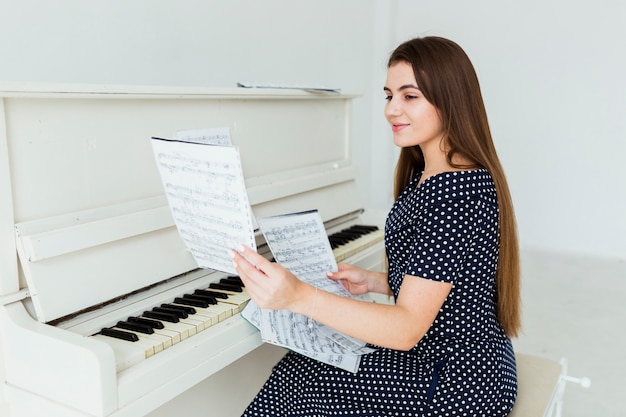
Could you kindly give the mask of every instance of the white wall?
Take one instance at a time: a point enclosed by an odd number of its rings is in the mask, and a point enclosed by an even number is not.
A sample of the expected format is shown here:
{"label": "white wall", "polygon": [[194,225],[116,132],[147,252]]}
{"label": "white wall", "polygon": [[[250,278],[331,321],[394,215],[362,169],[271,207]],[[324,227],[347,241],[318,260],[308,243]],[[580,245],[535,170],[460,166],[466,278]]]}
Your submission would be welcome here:
{"label": "white wall", "polygon": [[327,85],[363,92],[363,97],[355,102],[354,125],[354,157],[361,170],[360,182],[367,206],[387,208],[391,198],[391,179],[396,153],[382,115],[386,59],[395,44],[415,35],[433,34],[450,37],[462,45],[477,67],[496,143],[510,180],[517,211],[522,246],[626,260],[626,171],[620,166],[626,150],[626,27],[626,3],[619,0],[531,0],[523,2],[496,0],[450,0],[428,1],[402,0],[179,0],[120,0],[98,1],[70,0],[0,0],[0,81],[10,81],[234,87],[237,81],[248,81]]}
{"label": "white wall", "polygon": [[0,0],[0,81],[38,81],[115,84],[233,86],[238,81],[248,81],[327,85],[364,93],[355,103],[354,156],[361,172],[360,183],[367,207],[388,208],[391,198],[391,181],[396,152],[382,114],[386,59],[393,46],[411,36],[433,34],[452,38],[464,47],[478,70],[495,140],[510,181],[516,205],[522,246],[597,256],[626,259],[626,172],[620,165],[626,146],[626,50],[623,46],[626,4],[618,0],[583,1],[535,0],[524,2],[442,0],[437,2],[406,0],[324,0],[312,2],[279,0],[183,1],[177,2],[148,0],[93,2],[77,1]]}
{"label": "white wall", "polygon": [[521,2],[486,0],[468,2],[457,0],[424,1],[398,0],[396,18],[398,42],[415,35],[440,35],[457,41],[468,53],[478,71],[496,144],[509,178],[516,206],[522,246],[626,260],[626,172],[622,163],[626,154],[626,33],[626,3],[619,0],[536,0]]}

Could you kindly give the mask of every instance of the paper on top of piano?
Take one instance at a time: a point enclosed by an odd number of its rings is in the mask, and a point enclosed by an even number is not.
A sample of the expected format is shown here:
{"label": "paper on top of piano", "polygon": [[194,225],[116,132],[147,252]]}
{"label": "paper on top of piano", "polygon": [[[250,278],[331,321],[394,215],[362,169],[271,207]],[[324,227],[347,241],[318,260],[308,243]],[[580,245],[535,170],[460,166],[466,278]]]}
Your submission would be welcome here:
{"label": "paper on top of piano", "polygon": [[335,88],[326,86],[318,85],[289,84],[279,83],[274,83],[238,82],[237,86],[241,88],[259,88],[282,89],[294,89],[317,93],[324,93],[339,94],[341,90],[340,88]]}

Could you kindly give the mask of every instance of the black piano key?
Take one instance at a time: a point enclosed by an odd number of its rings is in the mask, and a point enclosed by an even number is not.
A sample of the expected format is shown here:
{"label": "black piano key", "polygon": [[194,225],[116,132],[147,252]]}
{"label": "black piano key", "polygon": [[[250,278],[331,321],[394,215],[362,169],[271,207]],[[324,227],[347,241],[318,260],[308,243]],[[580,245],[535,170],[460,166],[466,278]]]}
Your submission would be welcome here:
{"label": "black piano key", "polygon": [[352,226],[332,234],[328,236],[329,242],[332,249],[336,249],[342,245],[346,244],[363,236],[374,231],[378,230],[378,226],[370,225],[354,225]]}
{"label": "black piano key", "polygon": [[379,229],[378,226],[372,225],[355,225],[350,228],[356,230],[361,230],[366,232],[367,233],[375,231]]}
{"label": "black piano key", "polygon": [[172,304],[161,304],[161,307],[175,309],[184,311],[186,313],[191,315],[196,314],[196,312],[195,308],[188,306],[184,306]]}
{"label": "black piano key", "polygon": [[100,332],[101,334],[119,339],[128,341],[135,342],[139,340],[138,336],[136,334],[115,329],[107,328],[103,328]]}
{"label": "black piano key", "polygon": [[170,322],[175,323],[179,322],[179,319],[177,315],[171,313],[167,313],[152,311],[144,311],[143,316],[146,317],[158,320]]}
{"label": "black piano key", "polygon": [[348,243],[349,241],[348,239],[337,237],[331,237],[333,236],[329,237],[330,244],[341,245]]}
{"label": "black piano key", "polygon": [[241,287],[228,284],[220,283],[211,283],[209,287],[210,288],[217,289],[234,292],[243,292],[242,288]]}
{"label": "black piano key", "polygon": [[355,232],[343,231],[332,235],[333,237],[342,238],[348,240],[353,240],[363,235],[364,233],[359,232]]}
{"label": "black piano key", "polygon": [[177,309],[166,308],[162,307],[154,307],[151,311],[162,313],[167,313],[176,315],[179,319],[182,318],[186,318],[189,316],[188,315],[185,311]]}
{"label": "black piano key", "polygon": [[194,292],[194,294],[186,294],[182,297],[193,299],[204,301],[208,303],[209,304],[217,304],[217,301],[215,297],[208,295],[202,294],[198,294]]}
{"label": "black piano key", "polygon": [[198,289],[194,291],[194,294],[204,295],[213,297],[217,299],[226,299],[228,298],[228,294],[222,292],[207,290],[202,289]]}
{"label": "black piano key", "polygon": [[174,303],[179,304],[196,307],[208,308],[209,304],[205,301],[194,299],[182,297],[179,297],[175,298]]}
{"label": "black piano key", "polygon": [[164,324],[157,320],[153,320],[145,318],[139,317],[129,317],[127,320],[128,322],[144,324],[149,326],[153,328],[154,329],[162,329],[164,328]]}
{"label": "black piano key", "polygon": [[147,334],[153,334],[154,332],[153,328],[148,325],[126,321],[118,321],[116,327],[124,329],[142,333]]}
{"label": "black piano key", "polygon": [[225,278],[220,281],[225,281],[226,283],[230,283],[234,285],[237,285],[241,287],[244,287],[244,284],[242,280],[239,276],[229,276]]}

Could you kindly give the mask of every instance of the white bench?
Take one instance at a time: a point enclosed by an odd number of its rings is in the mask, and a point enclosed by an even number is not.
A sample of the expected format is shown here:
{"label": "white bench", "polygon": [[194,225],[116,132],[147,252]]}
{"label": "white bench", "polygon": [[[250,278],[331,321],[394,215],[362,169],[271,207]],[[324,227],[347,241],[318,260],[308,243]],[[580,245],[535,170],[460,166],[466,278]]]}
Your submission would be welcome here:
{"label": "white bench", "polygon": [[567,381],[576,382],[585,387],[589,387],[591,381],[587,378],[572,378],[567,375],[567,363],[564,359],[560,362],[528,354],[516,353],[518,384],[518,396],[513,409],[508,417],[561,417],[562,398]]}

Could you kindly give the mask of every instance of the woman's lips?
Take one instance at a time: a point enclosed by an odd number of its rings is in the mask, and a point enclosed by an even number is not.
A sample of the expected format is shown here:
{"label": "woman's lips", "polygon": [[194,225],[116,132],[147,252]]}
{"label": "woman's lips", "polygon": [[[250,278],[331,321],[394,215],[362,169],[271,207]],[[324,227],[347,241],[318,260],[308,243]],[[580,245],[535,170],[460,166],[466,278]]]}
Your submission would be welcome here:
{"label": "woman's lips", "polygon": [[392,124],[392,131],[394,132],[398,132],[402,130],[408,126],[410,125],[408,124]]}

